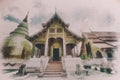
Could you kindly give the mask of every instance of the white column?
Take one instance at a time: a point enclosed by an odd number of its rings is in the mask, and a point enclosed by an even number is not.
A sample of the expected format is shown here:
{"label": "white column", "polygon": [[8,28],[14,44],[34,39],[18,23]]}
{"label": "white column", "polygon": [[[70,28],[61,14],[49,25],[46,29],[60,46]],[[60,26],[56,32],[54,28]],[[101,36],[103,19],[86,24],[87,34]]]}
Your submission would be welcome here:
{"label": "white column", "polygon": [[82,45],[80,41],[77,46],[78,50],[78,55],[80,55],[81,47]]}
{"label": "white column", "polygon": [[75,57],[76,51],[75,46],[74,48],[74,52],[73,57]]}
{"label": "white column", "polygon": [[74,47],[72,50],[72,58],[74,54]]}
{"label": "white column", "polygon": [[48,51],[48,40],[49,30],[47,31],[46,40],[45,47],[45,51],[44,55],[46,58]]}
{"label": "white column", "polygon": [[37,57],[38,49],[39,48],[35,47],[35,55],[33,56]]}
{"label": "white column", "polygon": [[38,47],[37,52],[37,56],[35,57],[39,58],[40,56],[40,49]]}
{"label": "white column", "polygon": [[35,54],[35,44],[33,44],[32,53],[32,58]]}
{"label": "white column", "polygon": [[37,52],[36,57],[39,57],[39,48],[37,48]]}
{"label": "white column", "polygon": [[78,57],[79,52],[78,48],[78,44],[76,42],[76,45],[77,55]]}
{"label": "white column", "polygon": [[65,58],[66,54],[66,47],[65,38],[64,31],[63,34],[63,55]]}

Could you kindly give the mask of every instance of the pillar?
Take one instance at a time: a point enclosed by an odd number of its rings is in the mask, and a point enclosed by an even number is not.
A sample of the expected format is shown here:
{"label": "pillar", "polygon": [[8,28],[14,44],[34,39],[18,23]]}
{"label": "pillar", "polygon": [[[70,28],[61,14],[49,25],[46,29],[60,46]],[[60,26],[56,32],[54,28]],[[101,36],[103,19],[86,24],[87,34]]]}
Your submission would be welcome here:
{"label": "pillar", "polygon": [[44,56],[46,57],[48,52],[48,41],[49,29],[47,32],[45,45],[45,52]]}
{"label": "pillar", "polygon": [[32,58],[35,54],[35,44],[33,44],[32,53]]}
{"label": "pillar", "polygon": [[66,54],[66,47],[65,38],[64,31],[63,34],[63,55],[65,58]]}
{"label": "pillar", "polygon": [[76,46],[77,54],[75,55],[79,56],[78,44],[76,42]]}
{"label": "pillar", "polygon": [[40,49],[37,49],[37,53],[36,57],[39,58],[40,56]]}
{"label": "pillar", "polygon": [[34,47],[34,56],[37,57],[38,48],[36,47]]}
{"label": "pillar", "polygon": [[74,45],[74,50],[73,57],[75,57],[76,51],[75,47]]}

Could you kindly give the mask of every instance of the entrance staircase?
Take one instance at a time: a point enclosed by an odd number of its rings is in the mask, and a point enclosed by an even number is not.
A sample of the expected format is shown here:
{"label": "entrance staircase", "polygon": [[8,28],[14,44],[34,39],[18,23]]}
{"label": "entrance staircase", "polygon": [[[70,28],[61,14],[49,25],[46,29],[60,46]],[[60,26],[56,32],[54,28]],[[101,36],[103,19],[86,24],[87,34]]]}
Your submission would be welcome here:
{"label": "entrance staircase", "polygon": [[63,70],[62,66],[62,62],[60,61],[52,61],[50,62],[49,62],[46,68],[44,73],[44,77],[61,77],[61,74]]}

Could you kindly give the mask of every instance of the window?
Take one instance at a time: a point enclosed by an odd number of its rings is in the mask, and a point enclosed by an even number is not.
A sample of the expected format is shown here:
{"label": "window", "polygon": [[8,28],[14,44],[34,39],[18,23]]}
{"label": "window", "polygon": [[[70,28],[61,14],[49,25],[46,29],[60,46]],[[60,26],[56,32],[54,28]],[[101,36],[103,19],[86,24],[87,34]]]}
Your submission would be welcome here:
{"label": "window", "polygon": [[52,27],[50,30],[50,33],[54,33],[55,31],[54,27],[53,29]]}
{"label": "window", "polygon": [[57,33],[61,33],[62,31],[61,27],[60,29],[59,27],[57,30]]}

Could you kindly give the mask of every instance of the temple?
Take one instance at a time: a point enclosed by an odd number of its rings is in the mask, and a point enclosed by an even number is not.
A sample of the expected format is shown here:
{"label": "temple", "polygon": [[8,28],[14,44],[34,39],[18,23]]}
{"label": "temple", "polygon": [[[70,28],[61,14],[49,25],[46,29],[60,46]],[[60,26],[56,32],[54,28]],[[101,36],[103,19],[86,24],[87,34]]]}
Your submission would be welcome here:
{"label": "temple", "polygon": [[34,55],[36,55],[38,57],[42,56],[40,55],[49,56],[51,60],[61,60],[62,55],[63,56],[66,56],[71,55],[69,56],[75,57],[80,55],[80,47],[77,47],[78,52],[76,53],[75,53],[73,48],[83,40],[83,37],[81,37],[75,34],[69,30],[69,25],[64,22],[59,16],[56,12],[51,19],[46,23],[41,26],[43,26],[43,30],[34,35],[29,38],[29,40],[33,43],[34,47],[34,51],[35,51]]}
{"label": "temple", "polygon": [[[49,21],[48,19],[48,22],[42,24],[43,29],[41,30],[37,33],[31,36],[29,36],[28,32],[28,28],[27,21],[28,13],[26,16],[23,20],[18,26],[15,30],[10,33],[10,36],[7,37],[4,43],[2,51],[3,51],[3,56],[6,57],[16,57],[24,59],[28,59],[31,57],[35,56],[38,58],[42,56],[46,56],[50,57],[50,60],[57,61],[61,60],[61,57],[64,56],[64,57],[68,56],[75,57],[79,57],[81,56],[82,58],[86,56],[92,58],[100,57],[104,56],[108,56],[109,52],[112,57],[115,49],[116,51],[117,45],[118,47],[117,43],[118,41],[117,36],[120,34],[113,32],[80,32],[83,34],[77,35],[70,30],[69,29],[69,24],[66,24],[56,12],[55,13]],[[96,55],[96,53],[99,53],[99,55]],[[110,34],[112,35],[109,35]],[[105,52],[107,53],[104,53]],[[103,56],[100,56],[101,55]]]}
{"label": "temple", "polygon": [[[83,34],[77,35],[70,30],[69,29],[69,24],[66,24],[56,12],[55,13],[46,23],[42,24],[43,29],[39,31],[39,32],[31,36],[29,36],[28,31],[27,19],[28,15],[24,18],[22,22],[18,25],[16,29],[10,33],[10,35],[6,38],[2,49],[3,57],[9,59],[9,62],[5,62],[4,64],[5,66],[9,65],[10,59],[14,59],[15,58],[24,60],[20,63],[19,64],[17,60],[14,60],[15,64],[13,65],[21,66],[18,72],[18,74],[23,74],[26,72],[39,72],[39,76],[47,76],[52,75],[61,76],[65,76],[70,72],[74,72],[74,70],[76,74],[80,74],[82,72],[87,70],[86,66],[90,68],[94,66],[97,71],[97,67],[102,68],[106,69],[108,68],[112,71],[110,67],[113,67],[110,61],[114,60],[115,58],[114,54],[117,49],[118,44],[117,46],[118,38],[117,40],[118,33],[110,32],[80,32]],[[24,61],[25,60],[26,60],[24,65],[23,66]],[[87,71],[86,74],[87,76]]]}

